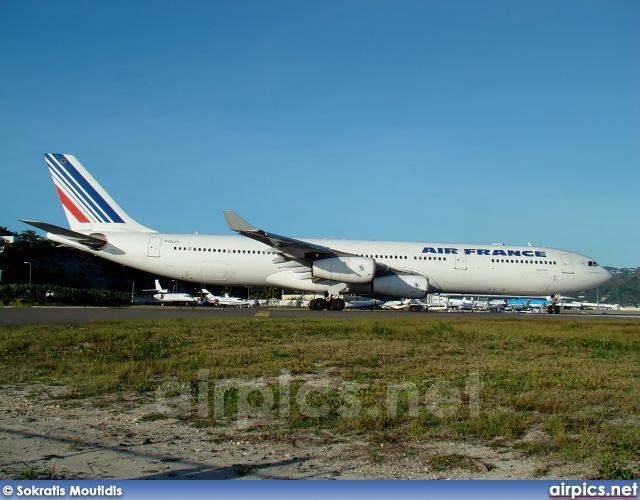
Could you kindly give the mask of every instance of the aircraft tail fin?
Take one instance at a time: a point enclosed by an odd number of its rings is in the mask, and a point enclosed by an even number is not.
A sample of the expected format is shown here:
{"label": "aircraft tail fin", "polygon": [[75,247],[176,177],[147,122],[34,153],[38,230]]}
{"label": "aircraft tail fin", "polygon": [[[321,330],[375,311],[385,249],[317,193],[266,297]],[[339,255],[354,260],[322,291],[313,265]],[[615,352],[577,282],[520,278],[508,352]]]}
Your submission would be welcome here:
{"label": "aircraft tail fin", "polygon": [[45,159],[61,202],[71,230],[76,231],[89,231],[94,232],[111,231],[156,232],[132,220],[89,173],[74,156],[65,154],[45,154]]}

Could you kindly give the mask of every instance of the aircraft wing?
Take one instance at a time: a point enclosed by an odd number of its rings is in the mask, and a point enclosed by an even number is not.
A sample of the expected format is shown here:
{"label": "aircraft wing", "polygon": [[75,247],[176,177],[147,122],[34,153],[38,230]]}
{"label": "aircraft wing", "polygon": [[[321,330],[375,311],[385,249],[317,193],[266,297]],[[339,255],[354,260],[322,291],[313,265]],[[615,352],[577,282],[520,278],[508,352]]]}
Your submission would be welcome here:
{"label": "aircraft wing", "polygon": [[321,256],[351,256],[354,254],[339,251],[326,246],[318,245],[301,240],[279,235],[261,230],[257,229],[232,211],[223,211],[229,225],[232,230],[240,234],[281,251],[286,256],[297,259],[309,259],[313,260]]}
{"label": "aircraft wing", "polygon": [[42,230],[74,241],[90,248],[99,249],[103,247],[107,242],[106,238],[102,237],[102,238],[97,235],[87,235],[47,223],[27,220],[22,220],[20,221]]}

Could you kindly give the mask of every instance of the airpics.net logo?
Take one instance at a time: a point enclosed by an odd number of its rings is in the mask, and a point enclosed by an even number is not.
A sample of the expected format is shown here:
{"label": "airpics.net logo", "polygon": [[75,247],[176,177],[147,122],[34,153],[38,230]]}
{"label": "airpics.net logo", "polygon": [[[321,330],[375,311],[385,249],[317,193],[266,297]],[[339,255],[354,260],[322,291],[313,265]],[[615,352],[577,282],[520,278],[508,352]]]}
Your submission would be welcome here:
{"label": "airpics.net logo", "polygon": [[347,419],[366,415],[370,417],[384,416],[393,418],[404,412],[412,417],[426,411],[436,417],[445,418],[458,414],[465,407],[468,418],[478,418],[480,411],[480,393],[483,385],[477,372],[469,372],[462,388],[448,381],[431,381],[427,383],[402,382],[387,384],[380,393],[381,401],[373,402],[364,395],[372,389],[369,385],[340,380],[328,374],[312,379],[296,377],[284,369],[277,378],[238,382],[220,381],[213,382],[209,380],[209,370],[199,370],[197,385],[187,382],[167,382],[161,385],[156,392],[156,407],[161,414],[173,417],[186,417],[196,415],[202,418],[212,417],[233,420],[241,428],[247,427],[250,419],[270,417],[275,409],[280,418],[286,420],[295,411],[308,418],[324,418],[330,414]]}
{"label": "airpics.net logo", "polygon": [[573,499],[582,498],[637,498],[638,494],[638,490],[637,483],[627,484],[622,485],[618,484],[600,484],[596,485],[585,482],[581,484],[566,484],[563,482],[558,485],[552,485],[549,489],[549,498],[569,498]]}

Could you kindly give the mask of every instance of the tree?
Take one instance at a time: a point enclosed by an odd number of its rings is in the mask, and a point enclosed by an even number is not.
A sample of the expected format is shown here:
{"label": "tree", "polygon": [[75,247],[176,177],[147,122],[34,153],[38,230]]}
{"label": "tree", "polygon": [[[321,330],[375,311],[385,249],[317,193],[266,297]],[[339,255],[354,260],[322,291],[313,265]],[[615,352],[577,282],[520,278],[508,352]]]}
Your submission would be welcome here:
{"label": "tree", "polygon": [[21,239],[25,241],[33,242],[44,239],[38,235],[34,230],[25,230],[19,235]]}
{"label": "tree", "polygon": [[264,287],[256,287],[251,289],[250,298],[256,300],[266,300],[274,298],[280,298],[280,289],[273,287],[268,288]]}
{"label": "tree", "polygon": [[0,226],[0,236],[18,236],[18,233],[14,232],[3,226]]}

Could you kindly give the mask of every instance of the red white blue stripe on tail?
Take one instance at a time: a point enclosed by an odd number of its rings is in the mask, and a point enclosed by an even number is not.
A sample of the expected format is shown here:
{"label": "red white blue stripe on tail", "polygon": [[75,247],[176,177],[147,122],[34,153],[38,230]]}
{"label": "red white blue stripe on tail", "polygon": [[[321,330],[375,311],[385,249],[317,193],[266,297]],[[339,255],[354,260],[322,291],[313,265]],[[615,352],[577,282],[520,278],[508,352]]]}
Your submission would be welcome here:
{"label": "red white blue stripe on tail", "polygon": [[66,154],[45,154],[45,159],[70,226],[73,231],[90,232],[95,231],[156,232],[146,227],[141,225],[131,218],[125,212],[109,195],[74,156]]}
{"label": "red white blue stripe on tail", "polygon": [[74,164],[78,162],[71,155],[56,154],[45,154],[45,158],[61,201],[65,209],[80,223],[91,223],[95,224],[104,223],[126,223],[123,219],[104,197],[96,189],[92,184],[80,170],[84,170],[80,165],[80,169]]}

